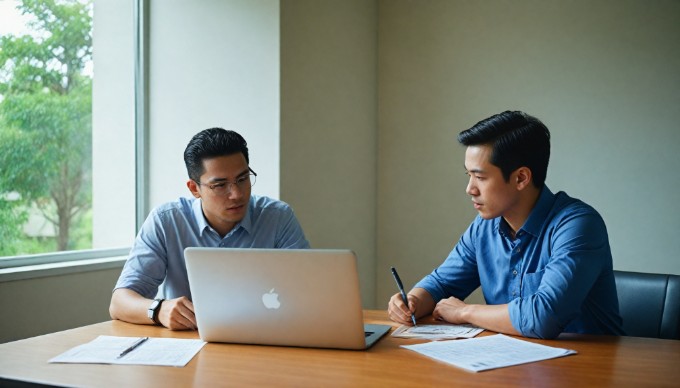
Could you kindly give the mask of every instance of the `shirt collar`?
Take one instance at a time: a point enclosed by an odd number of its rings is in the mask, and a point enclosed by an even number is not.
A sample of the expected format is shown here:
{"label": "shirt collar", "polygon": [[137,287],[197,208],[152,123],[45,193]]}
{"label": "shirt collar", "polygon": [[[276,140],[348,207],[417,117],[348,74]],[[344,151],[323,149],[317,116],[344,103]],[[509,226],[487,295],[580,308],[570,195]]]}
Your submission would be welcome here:
{"label": "shirt collar", "polygon": [[[539,236],[542,226],[551,210],[555,200],[555,196],[545,184],[540,193],[536,203],[520,230],[535,236]],[[510,236],[510,232],[509,227],[502,217],[497,217],[495,221],[495,230],[506,236]]]}
{"label": "shirt collar", "polygon": [[192,210],[194,214],[194,219],[195,217],[201,236],[202,236],[205,230],[209,228],[211,229],[202,211],[202,200],[199,198],[193,200],[192,206]]}
{"label": "shirt collar", "polygon": [[254,206],[254,199],[252,193],[249,199],[248,206],[246,213],[244,217],[232,230],[237,230],[237,228],[241,227],[250,234],[252,234],[252,213]]}
{"label": "shirt collar", "polygon": [[521,229],[522,230],[535,236],[539,235],[542,227],[554,204],[555,200],[555,196],[545,184],[541,190],[538,200]]}

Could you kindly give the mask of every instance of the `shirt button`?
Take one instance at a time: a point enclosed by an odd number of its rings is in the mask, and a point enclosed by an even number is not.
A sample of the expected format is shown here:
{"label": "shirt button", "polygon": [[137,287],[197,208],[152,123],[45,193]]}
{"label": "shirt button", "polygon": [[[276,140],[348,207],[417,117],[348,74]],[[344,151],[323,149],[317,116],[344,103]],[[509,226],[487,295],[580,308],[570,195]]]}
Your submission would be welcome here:
{"label": "shirt button", "polygon": [[519,253],[521,249],[519,246],[516,250],[517,253]]}
{"label": "shirt button", "polygon": [[512,293],[512,296],[515,296],[516,294],[516,293],[514,290]]}
{"label": "shirt button", "polygon": [[513,270],[512,274],[513,272],[513,276],[514,274],[516,276],[518,272],[516,271],[518,270]]}

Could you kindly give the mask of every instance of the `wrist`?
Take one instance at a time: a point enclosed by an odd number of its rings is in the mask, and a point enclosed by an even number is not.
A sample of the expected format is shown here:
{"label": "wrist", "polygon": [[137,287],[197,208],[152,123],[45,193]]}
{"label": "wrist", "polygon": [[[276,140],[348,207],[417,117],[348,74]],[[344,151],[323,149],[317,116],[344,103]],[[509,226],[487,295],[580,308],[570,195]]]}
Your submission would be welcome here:
{"label": "wrist", "polygon": [[147,316],[154,324],[163,326],[162,325],[159,319],[159,315],[162,304],[164,300],[165,299],[154,299],[154,300],[148,308],[147,311]]}
{"label": "wrist", "polygon": [[477,305],[473,305],[467,304],[458,311],[460,311],[460,315],[459,317],[463,322],[467,323],[471,323],[471,319],[472,320],[476,310]]}

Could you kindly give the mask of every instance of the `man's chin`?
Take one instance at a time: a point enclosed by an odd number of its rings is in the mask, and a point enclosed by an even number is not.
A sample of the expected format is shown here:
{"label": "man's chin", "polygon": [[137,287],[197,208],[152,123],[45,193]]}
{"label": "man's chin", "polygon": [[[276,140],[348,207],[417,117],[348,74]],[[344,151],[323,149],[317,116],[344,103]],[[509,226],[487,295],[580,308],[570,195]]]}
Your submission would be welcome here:
{"label": "man's chin", "polygon": [[243,206],[242,207],[230,209],[226,209],[223,213],[224,218],[229,220],[233,222],[237,222],[241,221],[244,217],[246,213],[246,208],[247,207]]}
{"label": "man's chin", "polygon": [[490,220],[495,218],[497,217],[491,214],[480,211],[478,211],[479,216],[483,219],[486,220]]}

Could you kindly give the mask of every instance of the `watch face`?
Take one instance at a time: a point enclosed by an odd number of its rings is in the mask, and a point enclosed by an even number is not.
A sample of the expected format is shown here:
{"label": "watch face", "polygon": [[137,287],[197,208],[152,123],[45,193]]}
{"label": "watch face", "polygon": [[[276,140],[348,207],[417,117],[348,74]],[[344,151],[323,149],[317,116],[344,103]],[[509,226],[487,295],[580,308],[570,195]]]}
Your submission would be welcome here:
{"label": "watch face", "polygon": [[154,315],[154,311],[159,304],[161,302],[158,300],[154,300],[150,306],[147,311],[147,314],[148,318],[153,320]]}

